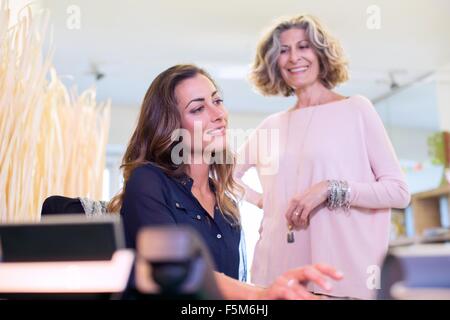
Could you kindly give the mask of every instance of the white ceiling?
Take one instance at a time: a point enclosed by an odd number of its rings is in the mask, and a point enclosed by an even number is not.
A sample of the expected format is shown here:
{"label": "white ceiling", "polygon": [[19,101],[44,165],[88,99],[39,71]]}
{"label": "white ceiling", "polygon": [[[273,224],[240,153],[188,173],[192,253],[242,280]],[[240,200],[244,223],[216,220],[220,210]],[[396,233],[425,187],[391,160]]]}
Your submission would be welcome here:
{"label": "white ceiling", "polygon": [[[363,94],[373,99],[389,91],[388,71],[398,70],[397,80],[401,85],[450,61],[450,0],[335,0],[295,1],[229,0],[150,1],[138,0],[121,1],[101,0],[41,0],[43,7],[50,8],[54,27],[55,64],[59,73],[74,76],[65,80],[69,84],[76,84],[83,89],[94,83],[93,76],[88,73],[91,63],[98,63],[101,71],[106,75],[97,85],[99,99],[111,98],[114,105],[139,106],[148,86],[156,74],[174,64],[192,62],[204,67],[211,72],[224,92],[227,107],[233,112],[272,112],[280,110],[292,102],[288,99],[278,98],[263,98],[254,92],[245,78],[245,72],[252,59],[257,40],[263,29],[276,17],[306,12],[317,15],[341,41],[350,62],[351,81],[337,90],[345,94]],[[379,5],[381,12],[381,30],[369,30],[366,26],[368,5]],[[81,10],[81,30],[69,30],[66,26],[68,15],[66,11],[69,5],[78,5]]]}

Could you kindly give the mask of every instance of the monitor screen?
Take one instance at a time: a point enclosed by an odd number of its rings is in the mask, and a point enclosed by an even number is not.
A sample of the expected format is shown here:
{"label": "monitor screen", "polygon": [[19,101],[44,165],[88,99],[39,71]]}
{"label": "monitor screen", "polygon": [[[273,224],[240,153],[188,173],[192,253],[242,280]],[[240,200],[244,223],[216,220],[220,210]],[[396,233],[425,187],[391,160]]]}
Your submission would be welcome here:
{"label": "monitor screen", "polygon": [[41,262],[111,260],[113,253],[117,250],[125,247],[122,226],[119,216],[100,216],[90,217],[79,215],[57,215],[43,218],[39,223],[0,224],[0,262]]}

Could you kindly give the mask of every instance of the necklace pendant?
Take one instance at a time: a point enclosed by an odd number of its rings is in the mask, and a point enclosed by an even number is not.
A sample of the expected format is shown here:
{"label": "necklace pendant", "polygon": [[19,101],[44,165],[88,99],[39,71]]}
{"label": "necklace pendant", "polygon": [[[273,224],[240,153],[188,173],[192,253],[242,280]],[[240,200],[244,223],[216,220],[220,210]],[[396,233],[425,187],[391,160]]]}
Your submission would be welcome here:
{"label": "necklace pendant", "polygon": [[295,242],[294,233],[292,229],[293,229],[291,224],[290,226],[289,224],[288,229],[289,229],[287,235],[287,243],[293,243]]}

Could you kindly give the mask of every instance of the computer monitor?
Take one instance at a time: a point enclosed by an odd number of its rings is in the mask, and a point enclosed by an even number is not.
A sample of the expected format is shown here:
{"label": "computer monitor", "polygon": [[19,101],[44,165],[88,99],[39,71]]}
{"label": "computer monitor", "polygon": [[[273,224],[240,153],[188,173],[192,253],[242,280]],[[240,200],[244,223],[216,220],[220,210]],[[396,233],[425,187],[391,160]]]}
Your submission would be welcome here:
{"label": "computer monitor", "polygon": [[83,215],[56,215],[42,218],[39,223],[13,223],[0,225],[0,262],[29,262],[74,261],[111,260],[113,254],[116,250],[125,248],[124,237],[120,217],[111,215],[90,217]]}
{"label": "computer monitor", "polygon": [[57,299],[64,298],[91,299],[101,299],[120,298],[121,293],[125,291],[134,261],[134,251],[125,249],[121,220],[119,216],[103,216],[95,217],[63,215],[43,219],[38,223],[5,224],[0,226],[1,257],[0,268],[0,298],[48,298]]}

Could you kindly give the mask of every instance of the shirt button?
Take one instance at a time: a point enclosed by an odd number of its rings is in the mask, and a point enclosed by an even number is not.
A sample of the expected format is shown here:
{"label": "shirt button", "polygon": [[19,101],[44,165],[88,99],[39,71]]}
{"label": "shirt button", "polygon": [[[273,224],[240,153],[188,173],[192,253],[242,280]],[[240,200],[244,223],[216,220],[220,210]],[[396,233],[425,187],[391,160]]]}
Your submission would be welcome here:
{"label": "shirt button", "polygon": [[201,220],[201,216],[199,215],[198,215],[195,217],[199,220]]}
{"label": "shirt button", "polygon": [[216,204],[215,209],[216,210],[220,209],[219,208]]}
{"label": "shirt button", "polygon": [[222,238],[222,235],[221,234],[217,234],[217,238],[220,239]]}
{"label": "shirt button", "polygon": [[177,208],[180,208],[180,205],[177,201],[175,204]]}

